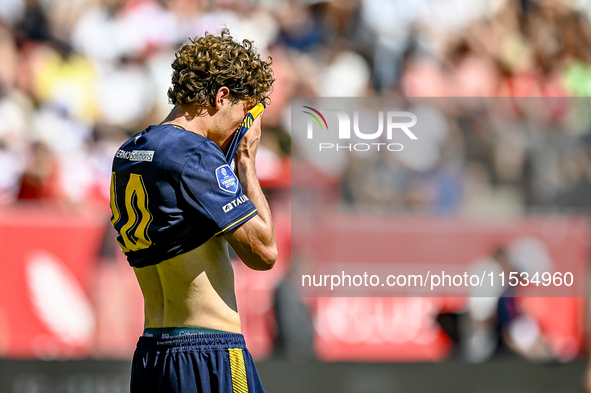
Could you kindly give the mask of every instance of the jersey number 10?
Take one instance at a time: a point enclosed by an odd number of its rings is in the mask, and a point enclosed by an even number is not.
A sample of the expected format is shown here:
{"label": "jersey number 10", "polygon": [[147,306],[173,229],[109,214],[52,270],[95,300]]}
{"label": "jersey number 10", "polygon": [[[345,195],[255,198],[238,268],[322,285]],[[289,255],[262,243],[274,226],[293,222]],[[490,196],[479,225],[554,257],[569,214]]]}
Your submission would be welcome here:
{"label": "jersey number 10", "polygon": [[117,201],[116,188],[116,175],[113,171],[112,175],[110,193],[110,205],[113,215],[111,223],[118,231],[120,235],[117,240],[121,247],[123,252],[136,251],[150,247],[153,244],[148,235],[148,228],[152,220],[152,216],[148,209],[148,197],[141,174],[131,174],[125,188],[125,212],[128,219],[124,222],[118,222],[122,219]]}

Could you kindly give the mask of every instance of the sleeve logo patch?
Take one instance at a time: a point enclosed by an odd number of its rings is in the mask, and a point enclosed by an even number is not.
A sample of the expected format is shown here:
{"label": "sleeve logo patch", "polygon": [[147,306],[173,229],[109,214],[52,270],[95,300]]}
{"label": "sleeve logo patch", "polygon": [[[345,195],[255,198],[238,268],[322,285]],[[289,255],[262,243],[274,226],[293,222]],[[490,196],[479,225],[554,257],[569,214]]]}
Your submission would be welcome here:
{"label": "sleeve logo patch", "polygon": [[219,167],[215,170],[216,178],[220,189],[231,194],[235,194],[238,189],[238,180],[234,173],[233,173],[230,168],[227,164]]}

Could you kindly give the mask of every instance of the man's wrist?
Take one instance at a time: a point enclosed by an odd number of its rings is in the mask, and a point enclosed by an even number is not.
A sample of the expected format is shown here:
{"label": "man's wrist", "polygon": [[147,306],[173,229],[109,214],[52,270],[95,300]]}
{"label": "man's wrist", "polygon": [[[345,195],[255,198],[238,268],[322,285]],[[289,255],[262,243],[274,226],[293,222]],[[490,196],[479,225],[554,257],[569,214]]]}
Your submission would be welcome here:
{"label": "man's wrist", "polygon": [[236,167],[239,168],[246,170],[253,169],[255,168],[255,160],[251,158],[245,157],[240,157],[240,158],[236,160]]}

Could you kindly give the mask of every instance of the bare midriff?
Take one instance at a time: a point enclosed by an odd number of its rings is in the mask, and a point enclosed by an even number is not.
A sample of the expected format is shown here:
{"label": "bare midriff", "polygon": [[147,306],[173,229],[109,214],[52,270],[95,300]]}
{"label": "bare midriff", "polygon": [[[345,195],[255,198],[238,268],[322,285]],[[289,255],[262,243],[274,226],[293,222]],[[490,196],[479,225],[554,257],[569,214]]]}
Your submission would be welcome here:
{"label": "bare midriff", "polygon": [[240,333],[241,329],[234,288],[234,275],[228,252],[228,243],[222,238],[214,237],[196,249],[164,261],[156,265],[134,269],[144,297],[145,328],[193,326]]}

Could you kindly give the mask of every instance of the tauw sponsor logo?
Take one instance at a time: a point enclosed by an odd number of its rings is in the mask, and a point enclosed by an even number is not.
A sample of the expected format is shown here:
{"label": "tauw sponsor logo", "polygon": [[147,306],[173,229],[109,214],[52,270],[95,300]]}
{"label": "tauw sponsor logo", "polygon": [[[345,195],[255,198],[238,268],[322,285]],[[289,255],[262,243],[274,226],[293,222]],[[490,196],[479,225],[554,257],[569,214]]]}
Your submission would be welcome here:
{"label": "tauw sponsor logo", "polygon": [[229,203],[223,206],[222,210],[223,208],[224,213],[227,213],[239,205],[243,204],[244,203],[249,200],[247,196],[246,195],[242,195]]}

